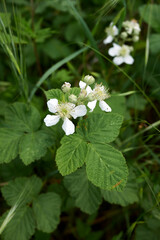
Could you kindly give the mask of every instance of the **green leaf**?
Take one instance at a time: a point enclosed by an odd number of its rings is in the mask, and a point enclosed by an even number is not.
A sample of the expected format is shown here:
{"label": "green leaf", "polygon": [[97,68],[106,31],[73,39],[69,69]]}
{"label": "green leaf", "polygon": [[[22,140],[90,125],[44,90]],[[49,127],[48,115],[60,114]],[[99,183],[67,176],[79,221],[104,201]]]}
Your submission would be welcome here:
{"label": "green leaf", "polygon": [[64,96],[63,92],[59,89],[51,89],[53,90],[46,91],[44,92],[47,98],[47,100],[55,98],[61,101],[62,99],[63,101]]}
{"label": "green leaf", "polygon": [[6,110],[5,115],[6,124],[7,124],[9,128],[12,128],[16,130],[14,131],[27,132],[31,132],[35,131],[39,128],[41,124],[41,120],[40,115],[38,111],[35,107],[24,104],[25,103],[16,102],[8,107]]}
{"label": "green leaf", "polygon": [[20,158],[23,160],[24,164],[28,165],[29,164],[35,160],[37,160],[44,156],[47,150],[47,147],[51,145],[51,138],[46,131],[42,130],[39,131],[27,134],[24,136],[22,138],[20,142],[19,149]]}
{"label": "green leaf", "polygon": [[135,240],[149,240],[153,239],[155,240],[159,240],[160,225],[160,221],[157,221],[159,220],[153,217],[149,219],[147,219],[147,220],[142,226],[142,224],[138,226],[137,227],[135,233]]}
{"label": "green leaf", "polygon": [[159,32],[160,32],[160,14],[159,16],[160,9],[160,5],[156,4],[148,4],[141,6],[139,9],[140,14],[144,21],[151,25],[152,28]]}
{"label": "green leaf", "polygon": [[85,38],[83,29],[82,28],[79,23],[75,22],[71,22],[66,28],[64,33],[65,35],[66,40],[70,42],[70,41],[73,42],[78,42],[76,43],[84,42],[84,38]]}
{"label": "green leaf", "polygon": [[118,204],[125,207],[126,206],[130,204],[133,204],[134,202],[138,202],[138,187],[136,181],[135,175],[133,173],[129,175],[128,181],[126,185],[126,186],[122,192],[117,192],[116,189],[109,191],[102,190],[102,194],[105,200],[112,204]]}
{"label": "green leaf", "polygon": [[64,182],[65,186],[68,190],[70,194],[75,200],[75,205],[81,209],[82,211],[87,213],[90,214],[94,213],[98,208],[102,201],[102,199],[100,189],[93,185],[88,179],[86,173],[85,167],[81,167],[83,168],[77,170],[76,172],[69,175],[64,178]]}
{"label": "green leaf", "polygon": [[49,233],[54,231],[56,228],[60,220],[60,215],[61,199],[58,194],[49,192],[51,193],[48,193],[39,195],[37,199],[33,201],[33,209],[36,219],[37,224],[37,228],[42,231],[45,232]]}
{"label": "green leaf", "polygon": [[150,49],[153,54],[157,54],[160,53],[160,43],[159,45],[160,39],[160,34],[151,34],[150,37],[149,42],[150,40]]}
{"label": "green leaf", "polygon": [[25,178],[27,177],[21,178],[17,178],[14,180],[9,182],[8,185],[4,186],[1,191],[2,191],[2,194],[6,201],[9,206],[12,206],[18,201],[21,206],[25,205],[27,203],[31,202],[35,196],[37,196],[40,191],[42,186],[42,182],[41,179],[35,176],[30,177],[32,178]]}
{"label": "green leaf", "polygon": [[23,135],[19,132],[16,132],[16,131],[12,129],[0,128],[0,159],[0,163],[4,162],[7,163],[11,161],[13,159],[18,155],[19,147],[19,143],[22,136]]}
{"label": "green leaf", "polygon": [[92,143],[108,143],[113,141],[114,140],[115,140],[119,133],[119,130],[121,126],[123,119],[124,118],[120,115],[115,113],[104,113],[100,114],[93,114],[88,117],[88,119],[82,120],[79,124],[77,128],[77,133],[82,136],[88,141]]}
{"label": "green leaf", "polygon": [[109,106],[111,107],[112,111],[112,113],[117,113],[124,116],[125,115],[126,107],[126,101],[124,96],[112,96],[108,99],[106,100],[108,101],[106,101]]}
{"label": "green leaf", "polygon": [[62,144],[60,148],[57,151],[56,157],[56,161],[58,168],[59,172],[64,176],[69,174],[75,171],[84,164],[86,156],[87,150],[87,145],[84,140],[80,136],[76,135],[71,135],[69,136],[64,136],[62,139],[61,144]]}
{"label": "green leaf", "polygon": [[127,106],[130,108],[136,109],[142,111],[145,109],[147,103],[146,99],[142,96],[138,94],[134,94],[134,95],[129,96],[127,103]]}
{"label": "green leaf", "polygon": [[127,178],[128,174],[128,170],[125,159],[122,154],[122,153],[117,150],[109,145],[107,144],[102,143],[98,143],[96,144],[88,144],[88,148],[89,147],[86,159],[86,170],[88,178],[94,185],[101,188],[101,189],[110,190],[116,188],[118,192],[119,191],[122,191],[124,186],[126,185]]}
{"label": "green leaf", "polygon": [[[41,13],[45,10],[47,9],[45,8],[54,8],[60,11],[64,11],[65,12],[70,10],[70,8],[69,8],[67,3],[65,2],[67,1],[51,0],[46,0],[44,1],[40,1],[36,9],[36,13]],[[73,4],[75,4],[74,0],[72,0]]]}
{"label": "green leaf", "polygon": [[47,148],[53,144],[55,140],[54,135],[48,134],[47,127],[43,130],[38,130],[41,124],[41,120],[40,115],[37,109],[31,106],[27,105],[23,103],[15,103],[6,109],[5,116],[5,128],[0,128],[0,152],[1,150],[0,161],[1,163],[5,162],[7,163],[14,159],[19,153],[22,160],[26,165],[40,158],[45,155]]}
{"label": "green leaf", "polygon": [[[32,209],[30,207],[26,206],[25,207],[17,209],[15,214],[11,220],[7,225],[3,233],[2,234],[4,240],[29,240],[34,233],[35,231],[35,222]],[[0,223],[2,223],[7,213],[7,211],[2,217],[0,220]]]}
{"label": "green leaf", "polygon": [[56,60],[62,58],[67,57],[70,53],[71,55],[71,51],[67,44],[64,43],[64,42],[54,38],[54,39],[49,40],[46,44],[45,42],[45,48],[42,49],[46,55],[52,59]]}
{"label": "green leaf", "polygon": [[3,181],[9,181],[15,179],[17,177],[21,177],[30,176],[32,172],[32,168],[30,164],[30,166],[25,166],[21,160],[20,159],[16,159],[11,162],[7,164],[0,164],[0,179],[3,179]]}
{"label": "green leaf", "polygon": [[73,94],[77,96],[78,97],[81,91],[81,89],[77,87],[72,87],[67,93],[66,95],[70,95]]}

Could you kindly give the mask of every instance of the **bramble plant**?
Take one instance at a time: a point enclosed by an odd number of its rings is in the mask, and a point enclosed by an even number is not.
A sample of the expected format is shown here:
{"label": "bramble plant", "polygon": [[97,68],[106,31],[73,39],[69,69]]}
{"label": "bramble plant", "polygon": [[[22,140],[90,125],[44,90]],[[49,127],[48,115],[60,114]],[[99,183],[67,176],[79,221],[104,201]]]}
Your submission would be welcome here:
{"label": "bramble plant", "polygon": [[69,240],[73,239],[82,240],[159,240],[160,224],[160,155],[159,150],[160,134],[160,112],[158,107],[160,102],[160,60],[159,56],[160,48],[160,1],[144,3],[144,1],[108,0],[91,0],[87,1],[63,0],[1,0],[0,5],[0,164],[0,240]]}

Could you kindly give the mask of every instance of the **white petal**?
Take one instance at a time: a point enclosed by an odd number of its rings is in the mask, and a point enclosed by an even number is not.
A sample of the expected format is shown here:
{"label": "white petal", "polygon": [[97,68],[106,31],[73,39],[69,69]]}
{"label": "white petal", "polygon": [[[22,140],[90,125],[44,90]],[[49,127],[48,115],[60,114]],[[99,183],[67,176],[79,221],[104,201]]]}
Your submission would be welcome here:
{"label": "white petal", "polygon": [[133,64],[134,60],[132,56],[128,55],[124,58],[124,62],[128,64]]}
{"label": "white petal", "polygon": [[83,89],[86,87],[86,83],[82,81],[79,82],[79,86],[82,90]]}
{"label": "white petal", "polygon": [[118,35],[118,29],[114,24],[113,28],[114,32],[114,36]]}
{"label": "white petal", "polygon": [[113,47],[118,51],[121,49],[121,46],[115,43],[113,43]]}
{"label": "white petal", "polygon": [[105,39],[104,39],[103,43],[106,44],[111,43],[113,41],[113,37],[110,35]]}
{"label": "white petal", "polygon": [[76,107],[70,112],[70,114],[75,120],[77,117],[81,117],[86,115],[87,111],[87,109],[85,105],[80,105]]}
{"label": "white petal", "polygon": [[47,115],[44,120],[45,124],[47,127],[55,125],[59,122],[60,118],[60,116],[56,115]]}
{"label": "white petal", "polygon": [[99,105],[102,111],[109,112],[113,111],[112,110],[108,104],[104,101],[99,101]]}
{"label": "white petal", "polygon": [[50,99],[47,103],[48,108],[50,112],[55,113],[58,111],[56,110],[58,105],[58,100],[56,99]]}
{"label": "white petal", "polygon": [[67,136],[68,135],[73,134],[75,131],[75,127],[73,123],[72,124],[72,120],[71,122],[68,118],[65,118],[63,123],[62,128],[64,130]]}
{"label": "white petal", "polygon": [[95,101],[88,102],[87,106],[91,109],[90,112],[92,112],[96,106],[97,100],[93,100]]}
{"label": "white petal", "polygon": [[113,47],[109,49],[108,54],[111,56],[117,56],[118,55],[121,48],[120,46],[114,43],[113,42]]}
{"label": "white petal", "polygon": [[87,86],[86,91],[87,91],[87,95],[92,92],[93,92],[90,86]]}
{"label": "white petal", "polygon": [[116,65],[120,65],[124,62],[124,58],[120,56],[119,57],[115,57],[113,60],[113,61]]}

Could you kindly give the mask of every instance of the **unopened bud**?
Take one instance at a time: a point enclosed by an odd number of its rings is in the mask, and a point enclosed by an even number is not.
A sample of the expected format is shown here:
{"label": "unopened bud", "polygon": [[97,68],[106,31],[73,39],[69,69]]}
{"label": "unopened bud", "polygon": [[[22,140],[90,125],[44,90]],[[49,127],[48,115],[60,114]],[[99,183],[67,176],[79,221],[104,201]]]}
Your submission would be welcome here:
{"label": "unopened bud", "polygon": [[76,103],[77,101],[77,96],[73,94],[71,94],[68,98],[71,103]]}
{"label": "unopened bud", "polygon": [[68,92],[70,90],[71,86],[72,85],[68,82],[65,82],[62,86],[61,88],[64,93]]}
{"label": "unopened bud", "polygon": [[86,89],[82,89],[79,95],[80,100],[81,99],[83,99],[87,96],[87,92]]}
{"label": "unopened bud", "polygon": [[87,97],[88,99],[88,101],[92,101],[95,100],[95,96],[94,93],[89,93]]}
{"label": "unopened bud", "polygon": [[87,85],[91,85],[92,84],[95,82],[95,78],[94,77],[90,75],[86,75],[83,80]]}
{"label": "unopened bud", "polygon": [[121,38],[124,39],[126,39],[128,35],[126,32],[122,32],[121,34]]}
{"label": "unopened bud", "polygon": [[139,40],[139,36],[135,36],[137,35],[133,36],[133,42],[138,42]]}

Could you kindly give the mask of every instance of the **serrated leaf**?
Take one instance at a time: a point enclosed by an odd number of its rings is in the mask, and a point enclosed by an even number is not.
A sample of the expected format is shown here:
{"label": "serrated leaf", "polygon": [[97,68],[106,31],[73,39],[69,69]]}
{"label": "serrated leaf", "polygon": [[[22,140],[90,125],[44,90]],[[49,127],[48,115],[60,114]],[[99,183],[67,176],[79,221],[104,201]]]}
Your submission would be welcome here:
{"label": "serrated leaf", "polygon": [[93,114],[88,117],[88,119],[82,120],[78,125],[77,129],[77,133],[82,136],[88,141],[92,143],[108,143],[113,141],[114,140],[115,140],[119,133],[119,130],[121,126],[123,119],[124,118],[120,115],[115,113],[111,113],[107,114],[101,113],[103,114]]}
{"label": "serrated leaf", "polygon": [[53,145],[54,141],[54,135],[49,134],[47,129],[42,130],[38,130],[41,124],[41,120],[40,115],[37,109],[31,106],[27,105],[23,103],[15,103],[6,109],[5,116],[5,128],[0,128],[0,149],[1,153],[0,158],[0,163],[6,162],[7,163],[14,159],[19,153],[22,160],[26,165],[40,158],[45,155],[46,151],[49,146]]}
{"label": "serrated leaf", "polygon": [[69,174],[75,171],[84,164],[85,159],[86,157],[87,149],[87,145],[83,138],[77,135],[69,135],[71,136],[67,136],[63,137],[62,142],[61,140],[62,145],[61,146],[57,151],[56,157],[56,161],[58,168],[59,172],[64,176]]}
{"label": "serrated leaf", "polygon": [[94,185],[101,188],[101,189],[110,190],[116,188],[118,192],[119,191],[122,191],[124,186],[126,185],[127,178],[128,174],[128,170],[125,159],[122,154],[122,153],[117,150],[111,146],[107,144],[99,143],[95,144],[88,144],[89,149],[88,152],[86,159],[86,170],[88,178]]}
{"label": "serrated leaf", "polygon": [[60,215],[61,199],[58,194],[49,192],[51,193],[47,193],[39,195],[37,199],[33,201],[33,209],[36,219],[37,224],[37,228],[42,231],[45,232],[49,233],[54,231],[56,228],[60,220]]}
{"label": "serrated leaf", "polygon": [[47,98],[47,100],[55,98],[61,101],[62,99],[63,101],[64,96],[63,92],[59,89],[52,89],[44,92]]}
{"label": "serrated leaf", "polygon": [[9,206],[12,206],[18,201],[21,206],[25,205],[27,203],[31,202],[35,196],[37,196],[40,191],[41,187],[42,187],[42,183],[41,179],[35,176],[30,177],[32,178],[25,178],[27,177],[21,178],[17,178],[14,180],[9,182],[9,184],[3,187],[1,191],[2,191],[2,194],[6,201]]}
{"label": "serrated leaf", "polygon": [[19,143],[22,136],[23,135],[19,132],[16,132],[15,130],[3,128],[0,128],[0,159],[0,163],[4,162],[7,163],[11,161],[13,159],[18,155],[19,147]]}
{"label": "serrated leaf", "polygon": [[[25,207],[17,209],[15,214],[11,220],[7,225],[2,234],[4,240],[29,240],[34,233],[35,231],[35,222],[32,209],[30,207],[26,206]],[[2,217],[0,220],[0,223],[2,223],[7,213],[7,211]]]}
{"label": "serrated leaf", "polygon": [[24,164],[28,165],[29,164],[35,160],[37,160],[41,158],[41,157],[45,155],[48,145],[49,147],[52,143],[52,141],[49,135],[43,130],[41,130],[39,131],[27,134],[23,136],[20,142],[19,149],[20,158],[23,160]]}
{"label": "serrated leaf", "polygon": [[5,115],[5,120],[8,127],[13,129],[17,132],[19,131],[24,133],[25,132],[31,132],[35,131],[40,127],[41,121],[40,115],[38,111],[35,107],[24,104],[25,103],[16,102],[8,107],[6,110]]}
{"label": "serrated leaf", "polygon": [[118,204],[122,206],[126,206],[130,204],[133,204],[134,202],[138,202],[138,188],[137,184],[135,180],[135,177],[133,173],[132,172],[129,176],[128,181],[126,185],[126,186],[122,192],[117,192],[116,189],[109,191],[102,190],[102,194],[105,200],[112,204]]}
{"label": "serrated leaf", "polygon": [[90,214],[94,213],[98,208],[101,203],[102,199],[100,189],[93,185],[88,179],[86,173],[85,167],[81,167],[83,168],[77,170],[76,172],[69,175],[64,178],[64,182],[65,186],[68,190],[70,194],[75,200],[75,205],[81,209],[82,211],[87,213]]}

